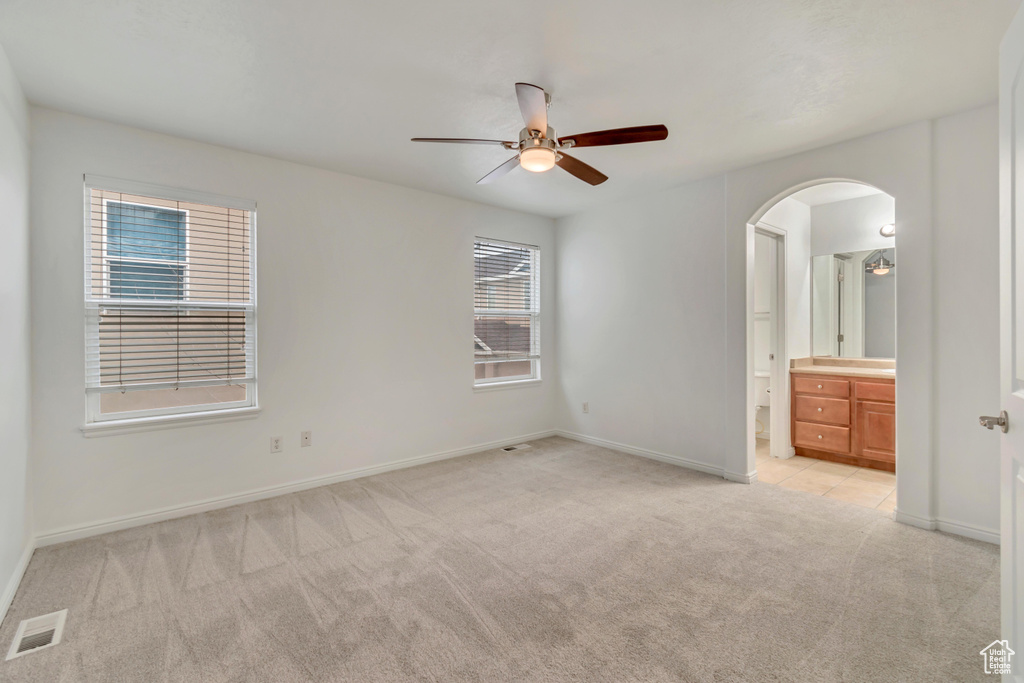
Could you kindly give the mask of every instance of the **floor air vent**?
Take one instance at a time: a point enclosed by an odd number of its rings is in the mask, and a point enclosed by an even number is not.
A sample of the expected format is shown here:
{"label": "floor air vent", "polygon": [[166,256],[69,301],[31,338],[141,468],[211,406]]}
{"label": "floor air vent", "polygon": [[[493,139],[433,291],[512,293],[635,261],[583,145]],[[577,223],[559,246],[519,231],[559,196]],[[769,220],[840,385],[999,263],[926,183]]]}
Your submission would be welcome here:
{"label": "floor air vent", "polygon": [[67,614],[67,609],[57,612],[26,620],[20,623],[13,642],[6,658],[8,660],[46,648],[60,643]]}

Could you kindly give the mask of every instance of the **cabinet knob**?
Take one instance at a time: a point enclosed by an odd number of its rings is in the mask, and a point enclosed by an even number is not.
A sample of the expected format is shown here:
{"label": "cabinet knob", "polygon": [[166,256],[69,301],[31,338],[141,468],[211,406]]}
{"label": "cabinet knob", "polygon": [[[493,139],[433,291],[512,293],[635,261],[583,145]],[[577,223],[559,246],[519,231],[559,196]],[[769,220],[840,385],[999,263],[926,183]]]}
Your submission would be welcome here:
{"label": "cabinet knob", "polygon": [[823,437],[823,436],[819,434],[817,438],[820,439],[824,438]]}
{"label": "cabinet knob", "polygon": [[817,409],[818,412],[822,412],[822,408],[820,407],[818,408]]}
{"label": "cabinet knob", "polygon": [[820,384],[818,385],[817,386],[818,389],[822,389],[823,387],[824,386]]}

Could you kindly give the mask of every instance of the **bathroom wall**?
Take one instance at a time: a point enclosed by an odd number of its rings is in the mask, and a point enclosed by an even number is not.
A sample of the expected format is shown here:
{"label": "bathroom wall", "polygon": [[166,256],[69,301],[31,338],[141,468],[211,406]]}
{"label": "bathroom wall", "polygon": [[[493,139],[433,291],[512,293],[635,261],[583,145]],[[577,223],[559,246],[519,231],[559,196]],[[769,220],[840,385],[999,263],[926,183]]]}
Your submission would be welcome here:
{"label": "bathroom wall", "polygon": [[895,238],[882,236],[878,230],[884,225],[895,222],[896,214],[895,199],[887,194],[882,193],[858,198],[824,204],[810,207],[811,221],[811,253],[817,255],[891,248],[895,246]]}

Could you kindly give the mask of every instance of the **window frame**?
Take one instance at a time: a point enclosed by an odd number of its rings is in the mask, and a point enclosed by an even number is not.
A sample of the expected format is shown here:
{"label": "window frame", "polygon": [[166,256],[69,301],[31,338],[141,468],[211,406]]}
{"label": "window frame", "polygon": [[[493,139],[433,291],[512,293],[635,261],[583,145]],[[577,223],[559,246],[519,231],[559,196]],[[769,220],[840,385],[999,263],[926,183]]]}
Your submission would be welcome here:
{"label": "window frame", "polygon": [[[187,298],[190,292],[189,281],[191,245],[190,210],[186,209],[173,209],[157,205],[104,198],[104,216],[101,230],[102,240],[102,265],[105,278],[103,289],[105,295],[109,298],[114,299],[112,292],[112,279],[110,267],[112,261],[116,261],[122,264],[129,263],[134,263],[146,265],[159,265],[176,264],[183,269],[184,277],[182,281],[182,299]],[[185,254],[183,259],[166,260],[114,257],[109,256],[108,246],[110,242],[109,235],[109,207],[112,203],[177,212],[184,215],[185,245]],[[123,296],[118,299],[132,298]]]}
{"label": "window frame", "polygon": [[[474,350],[474,382],[473,386],[475,390],[506,388],[536,384],[542,380],[541,371],[541,285],[539,264],[541,251],[540,246],[500,239],[477,236],[473,240],[474,263],[473,317],[480,316],[528,316],[531,320],[531,354],[536,343],[537,358],[478,361]],[[505,309],[477,308],[476,302],[475,253],[477,243],[481,243],[520,249],[528,249],[531,254],[529,289],[532,303],[530,310],[516,311]],[[528,359],[532,367],[530,373],[517,375],[476,379],[475,372],[476,365],[483,363],[501,363],[522,362]],[[493,293],[489,289],[484,293],[488,304],[493,298]],[[474,342],[486,345],[474,332]]]}
{"label": "window frame", "polygon": [[[103,414],[100,410],[100,397],[104,390],[85,391],[85,422],[81,429],[86,435],[127,432],[193,423],[234,419],[259,414],[258,388],[257,203],[252,200],[101,176],[85,175],[83,188],[84,264],[84,318],[85,336],[83,348],[87,368],[91,310],[103,307],[104,301],[111,303],[131,302],[132,298],[112,298],[108,251],[108,218],[104,216],[101,228],[101,267],[105,282],[101,284],[99,299],[92,294],[93,277],[91,272],[93,231],[91,194],[93,190],[105,191],[171,201],[194,203],[249,212],[249,280],[250,304],[235,307],[203,302],[186,303],[189,308],[220,310],[247,310],[247,322],[252,328],[251,342],[253,362],[252,379],[239,382],[246,387],[246,398],[242,400],[127,411]],[[185,213],[185,260],[153,261],[154,265],[181,264],[185,273],[181,298],[166,302],[169,308],[179,307],[188,300],[191,244],[189,210],[130,201],[116,200],[104,197],[104,214],[110,202],[141,206]],[[112,259],[124,263],[151,263],[148,259],[118,258]]]}

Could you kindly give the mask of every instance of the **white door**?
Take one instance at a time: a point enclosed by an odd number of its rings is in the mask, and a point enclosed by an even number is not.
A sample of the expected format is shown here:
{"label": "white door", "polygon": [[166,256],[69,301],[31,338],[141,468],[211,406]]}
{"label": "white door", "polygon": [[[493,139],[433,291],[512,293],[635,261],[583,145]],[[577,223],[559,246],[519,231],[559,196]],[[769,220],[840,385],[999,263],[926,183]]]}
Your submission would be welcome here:
{"label": "white door", "polygon": [[1018,13],[1004,39],[1000,51],[1000,192],[1001,382],[1002,406],[1006,413],[1008,430],[1001,435],[1001,515],[1002,637],[1017,654],[1013,669],[1015,675],[1006,680],[1024,681],[1020,659],[1024,658],[1024,11]]}

